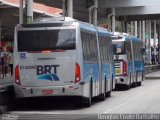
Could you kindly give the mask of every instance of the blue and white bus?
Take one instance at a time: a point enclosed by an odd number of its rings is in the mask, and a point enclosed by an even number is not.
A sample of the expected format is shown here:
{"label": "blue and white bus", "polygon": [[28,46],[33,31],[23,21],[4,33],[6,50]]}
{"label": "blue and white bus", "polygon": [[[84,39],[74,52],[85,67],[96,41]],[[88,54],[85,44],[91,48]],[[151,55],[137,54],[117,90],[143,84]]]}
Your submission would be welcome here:
{"label": "blue and white bus", "polygon": [[86,106],[90,106],[92,102],[92,98],[97,96],[103,100],[104,100],[106,96],[110,96],[111,91],[115,86],[114,78],[115,76],[113,55],[111,37],[111,33],[106,30],[102,28],[97,27],[87,23],[82,22],[69,18],[65,18],[65,20],[61,20],[43,19],[41,21],[30,24],[25,24],[17,25],[15,29],[14,54],[15,85],[14,83],[16,97],[20,98],[50,96],[73,96],[75,104],[80,104],[82,101]]}
{"label": "blue and white bus", "polygon": [[121,85],[125,85],[126,89],[130,89],[131,86],[140,86],[142,81],[144,80],[144,63],[142,51],[143,44],[141,40],[140,39],[130,35],[123,33],[114,33],[114,36],[112,36],[112,41],[114,54],[115,68],[115,75],[116,75],[115,79],[116,85],[120,84]]}

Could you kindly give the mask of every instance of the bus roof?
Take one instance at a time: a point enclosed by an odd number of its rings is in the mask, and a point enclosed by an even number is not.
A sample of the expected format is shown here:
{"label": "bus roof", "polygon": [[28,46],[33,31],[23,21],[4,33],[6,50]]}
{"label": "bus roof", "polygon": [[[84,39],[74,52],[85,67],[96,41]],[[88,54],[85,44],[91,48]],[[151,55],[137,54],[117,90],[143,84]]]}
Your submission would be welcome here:
{"label": "bus roof", "polygon": [[110,36],[112,35],[111,32],[110,32],[106,29],[96,26],[92,24],[80,21],[77,20],[69,17],[62,17],[58,18],[52,17],[42,17],[40,18],[39,18],[33,21],[32,23],[28,24],[21,24],[20,27],[21,29],[21,26],[25,28],[29,28],[44,27],[56,27],[65,26],[69,26],[76,22],[80,24],[80,28],[89,32],[95,32],[93,33],[97,32],[97,28],[98,29],[99,35],[106,36]]}
{"label": "bus roof", "polygon": [[93,26],[94,25],[88,24],[89,25],[81,23],[80,24],[80,28],[89,32],[94,32],[95,34],[96,30]]}
{"label": "bus roof", "polygon": [[39,18],[34,20],[32,23],[52,23],[57,22],[55,23],[60,22],[74,22],[78,20],[68,17],[41,17]]}
{"label": "bus roof", "polygon": [[115,32],[112,37],[112,40],[116,41],[114,40],[119,41],[124,41],[133,40],[131,41],[143,42],[139,39],[141,38],[138,38],[132,35],[125,33],[123,33]]}
{"label": "bus roof", "polygon": [[96,26],[93,25],[88,23],[82,22],[80,22],[80,28],[90,32],[96,32],[98,29],[99,35],[106,36],[111,36],[112,35],[111,32],[110,32],[106,29]]}

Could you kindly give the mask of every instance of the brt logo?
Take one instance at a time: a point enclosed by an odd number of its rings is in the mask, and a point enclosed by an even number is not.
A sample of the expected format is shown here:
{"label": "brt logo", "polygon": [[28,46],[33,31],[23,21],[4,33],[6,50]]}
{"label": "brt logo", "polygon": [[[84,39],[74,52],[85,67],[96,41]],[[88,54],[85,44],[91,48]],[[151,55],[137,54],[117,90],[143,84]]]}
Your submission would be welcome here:
{"label": "brt logo", "polygon": [[41,66],[43,65],[38,65],[37,68],[37,75],[46,74],[51,73],[52,69],[54,70],[54,74],[57,74],[57,67],[59,67],[59,65],[47,65]]}
{"label": "brt logo", "polygon": [[57,75],[57,67],[58,69],[59,65],[47,65],[41,66],[43,65],[38,65],[37,68],[37,78],[40,80],[49,80],[54,81],[52,80],[59,81],[59,79]]}

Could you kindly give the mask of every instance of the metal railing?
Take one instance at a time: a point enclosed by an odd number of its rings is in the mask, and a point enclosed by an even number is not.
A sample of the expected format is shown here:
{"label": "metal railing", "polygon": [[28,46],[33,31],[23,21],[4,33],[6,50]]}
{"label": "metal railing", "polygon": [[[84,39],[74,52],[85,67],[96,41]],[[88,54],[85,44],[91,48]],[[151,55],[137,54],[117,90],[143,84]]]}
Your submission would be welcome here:
{"label": "metal railing", "polygon": [[146,65],[145,68],[145,74],[146,74],[160,70],[160,64],[155,64],[157,65]]}

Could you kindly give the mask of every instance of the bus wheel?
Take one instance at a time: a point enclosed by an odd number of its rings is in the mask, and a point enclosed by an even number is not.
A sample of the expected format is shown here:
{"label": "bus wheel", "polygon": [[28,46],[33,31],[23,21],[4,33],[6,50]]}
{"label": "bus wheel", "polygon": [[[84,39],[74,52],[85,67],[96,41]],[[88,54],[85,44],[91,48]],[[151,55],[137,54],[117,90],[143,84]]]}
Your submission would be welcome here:
{"label": "bus wheel", "polygon": [[81,97],[77,97],[73,99],[74,101],[74,106],[75,108],[79,108],[82,107],[82,98]]}
{"label": "bus wheel", "polygon": [[126,85],[125,87],[127,91],[128,90],[130,89],[130,85]]}
{"label": "bus wheel", "polygon": [[110,97],[111,95],[111,91],[107,91],[109,92],[106,92],[106,97]]}
{"label": "bus wheel", "polygon": [[111,91],[115,90],[114,89],[113,83],[114,85],[113,79],[113,75],[112,73],[112,77],[111,86]]}
{"label": "bus wheel", "polygon": [[105,91],[104,93],[101,93],[99,97],[100,102],[101,101],[104,101],[106,97]]}
{"label": "bus wheel", "polygon": [[88,98],[84,98],[84,103],[82,104],[86,107],[90,107],[92,103],[92,80],[91,80],[89,93],[89,97]]}
{"label": "bus wheel", "polygon": [[129,80],[129,84],[127,85],[125,85],[125,89],[128,90],[131,88],[131,74],[130,72]]}
{"label": "bus wheel", "polygon": [[137,87],[137,82],[138,84],[137,80],[138,82],[138,73],[136,71],[136,78],[135,76],[136,81],[133,83],[133,87]]}
{"label": "bus wheel", "polygon": [[137,86],[141,86],[142,84],[142,82],[141,81],[137,83]]}
{"label": "bus wheel", "polygon": [[100,94],[99,99],[100,101],[104,101],[106,97],[105,93],[101,93],[103,94]]}

